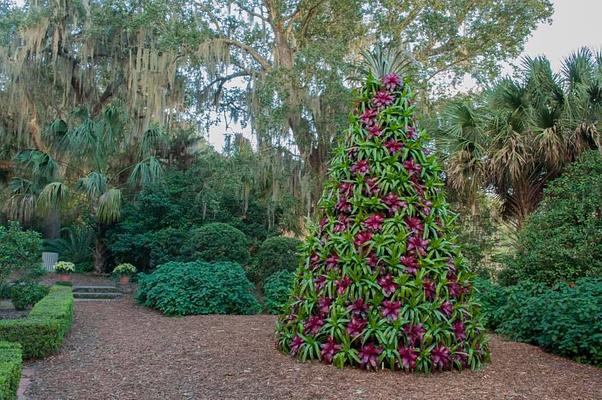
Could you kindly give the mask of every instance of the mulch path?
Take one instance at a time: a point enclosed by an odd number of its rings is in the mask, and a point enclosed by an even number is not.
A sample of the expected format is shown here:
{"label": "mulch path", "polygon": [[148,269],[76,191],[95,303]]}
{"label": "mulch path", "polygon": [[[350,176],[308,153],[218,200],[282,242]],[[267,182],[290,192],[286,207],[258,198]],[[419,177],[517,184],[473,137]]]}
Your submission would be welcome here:
{"label": "mulch path", "polygon": [[602,399],[602,370],[549,354],[529,345],[505,341],[492,335],[493,362],[482,371],[437,373],[430,376],[383,371],[372,373],[355,369],[342,370],[315,362],[303,364],[275,350],[273,342],[274,316],[194,316],[182,318],[167,318],[156,312],[137,306],[130,297],[118,301],[77,303],[75,324],[60,353],[41,361],[29,364],[34,374],[26,393],[28,399],[96,399],[143,400],[162,399],[465,399]]}

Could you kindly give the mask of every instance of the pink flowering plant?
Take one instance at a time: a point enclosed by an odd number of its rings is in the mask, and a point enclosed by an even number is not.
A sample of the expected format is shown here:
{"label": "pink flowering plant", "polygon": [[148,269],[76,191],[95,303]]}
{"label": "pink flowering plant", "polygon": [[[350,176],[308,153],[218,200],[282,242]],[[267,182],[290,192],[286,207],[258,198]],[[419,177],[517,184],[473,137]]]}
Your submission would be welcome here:
{"label": "pink flowering plant", "polygon": [[277,346],[283,351],[302,360],[316,359],[339,367],[354,366],[371,370],[385,368],[397,370],[426,372],[450,369],[478,368],[489,359],[488,344],[473,295],[472,278],[453,238],[453,215],[448,208],[435,155],[424,151],[429,138],[416,124],[413,95],[407,81],[392,73],[379,78],[368,76],[364,85],[357,93],[357,105],[344,141],[332,160],[320,205],[319,223],[311,227],[304,246],[304,261],[297,271],[292,295],[277,323]]}

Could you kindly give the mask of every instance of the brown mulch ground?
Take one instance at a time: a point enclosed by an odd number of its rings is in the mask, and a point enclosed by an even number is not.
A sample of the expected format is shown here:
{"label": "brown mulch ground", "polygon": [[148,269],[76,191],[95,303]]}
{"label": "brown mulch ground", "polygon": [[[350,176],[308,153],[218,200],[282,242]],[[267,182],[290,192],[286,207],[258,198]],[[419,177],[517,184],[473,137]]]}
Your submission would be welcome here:
{"label": "brown mulch ground", "polygon": [[478,372],[446,372],[428,376],[387,372],[371,373],[354,369],[341,370],[317,363],[302,364],[275,350],[273,343],[274,316],[195,316],[183,318],[167,318],[156,312],[136,306],[131,297],[116,301],[76,303],[76,322],[60,353],[31,365],[34,374],[27,392],[27,399],[104,399],[162,399],[457,399],[602,399],[602,370],[548,354],[533,346],[505,341],[496,336],[492,337],[493,363]]}

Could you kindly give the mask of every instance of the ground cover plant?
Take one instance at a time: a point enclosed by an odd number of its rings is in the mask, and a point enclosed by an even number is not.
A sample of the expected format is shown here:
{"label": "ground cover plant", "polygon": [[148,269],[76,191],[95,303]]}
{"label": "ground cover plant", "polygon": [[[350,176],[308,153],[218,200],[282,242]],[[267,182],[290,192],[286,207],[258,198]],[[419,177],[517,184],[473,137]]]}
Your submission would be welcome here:
{"label": "ground cover plant", "polygon": [[65,335],[71,327],[73,316],[73,297],[71,288],[64,286],[53,286],[47,296],[34,305],[27,318],[18,320],[0,320],[0,340],[21,343],[24,359],[42,358],[58,350],[61,345]]}
{"label": "ground cover plant", "polygon": [[202,261],[184,263],[178,262],[171,262],[161,265],[152,274],[138,274],[138,286],[135,297],[140,304],[157,309],[167,315],[174,316],[205,314],[254,314],[260,311],[261,307],[254,295],[254,286],[247,278],[243,269],[239,264],[231,262],[220,262],[210,263]]}
{"label": "ground cover plant", "polygon": [[357,92],[356,107],[342,145],[337,151],[331,164],[321,203],[322,217],[317,225],[312,226],[304,247],[304,262],[298,269],[290,301],[277,322],[278,348],[303,360],[316,359],[341,367],[349,365],[367,368],[384,368],[427,371],[455,368],[478,368],[490,357],[485,334],[473,294],[472,279],[455,244],[452,230],[453,214],[448,210],[435,157],[426,150],[427,136],[416,125],[414,97],[408,83],[394,73],[381,73],[377,79],[370,73],[362,88]]}

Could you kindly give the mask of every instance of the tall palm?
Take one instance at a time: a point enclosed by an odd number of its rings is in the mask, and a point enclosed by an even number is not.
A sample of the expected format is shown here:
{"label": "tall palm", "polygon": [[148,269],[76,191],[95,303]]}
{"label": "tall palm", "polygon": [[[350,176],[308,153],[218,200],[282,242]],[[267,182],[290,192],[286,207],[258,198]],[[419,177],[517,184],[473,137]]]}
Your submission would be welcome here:
{"label": "tall palm", "polygon": [[493,189],[502,199],[506,215],[515,219],[518,225],[533,211],[539,202],[545,185],[559,175],[565,165],[571,162],[585,149],[600,148],[600,125],[602,121],[602,56],[587,49],[581,49],[564,60],[560,74],[553,73],[548,59],[541,57],[524,59],[521,79],[504,78],[485,93],[483,105],[464,102],[451,104],[443,114],[440,134],[446,155],[448,180],[452,186],[467,193],[474,193],[477,187]]}
{"label": "tall palm", "polygon": [[103,236],[106,225],[117,221],[120,217],[123,187],[138,188],[154,182],[162,175],[162,165],[156,154],[165,142],[165,134],[158,128],[148,129],[141,138],[129,135],[127,120],[121,108],[111,104],[96,118],[91,117],[86,109],[76,109],[71,118],[71,127],[64,121],[58,120],[51,124],[45,136],[48,142],[48,154],[38,150],[28,150],[18,153],[14,159],[20,173],[12,179],[10,186],[13,193],[8,203],[9,214],[26,221],[36,213],[44,216],[57,210],[71,197],[78,194],[87,200],[89,215],[93,222],[96,238],[94,255],[95,271],[102,272],[104,265],[104,245]]}

